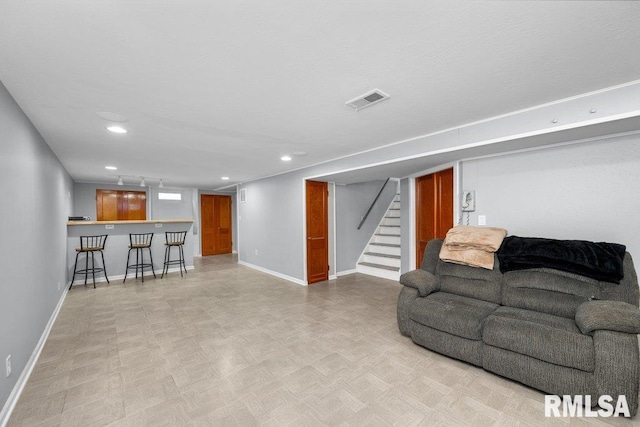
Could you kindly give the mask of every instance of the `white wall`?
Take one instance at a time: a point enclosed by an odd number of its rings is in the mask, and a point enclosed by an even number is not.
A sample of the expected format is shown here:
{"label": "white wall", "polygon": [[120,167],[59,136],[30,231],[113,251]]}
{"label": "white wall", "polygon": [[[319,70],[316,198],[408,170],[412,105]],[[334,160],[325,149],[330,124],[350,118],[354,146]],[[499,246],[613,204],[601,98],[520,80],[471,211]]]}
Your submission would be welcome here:
{"label": "white wall", "polygon": [[[3,276],[0,289],[0,408],[3,408],[36,347],[61,298],[68,280],[66,272],[67,217],[71,214],[73,184],[70,177],[57,158],[0,82],[0,190],[3,200],[0,204],[0,270]],[[12,359],[12,373],[7,379],[4,368],[5,360],[9,354]]]}
{"label": "white wall", "polygon": [[477,215],[486,215],[487,225],[505,227],[511,235],[615,242],[625,244],[628,251],[640,262],[640,220],[638,216],[640,209],[640,135],[633,135],[488,158],[462,162],[462,185],[464,190],[476,190],[477,209],[470,217],[471,225],[477,225]]}

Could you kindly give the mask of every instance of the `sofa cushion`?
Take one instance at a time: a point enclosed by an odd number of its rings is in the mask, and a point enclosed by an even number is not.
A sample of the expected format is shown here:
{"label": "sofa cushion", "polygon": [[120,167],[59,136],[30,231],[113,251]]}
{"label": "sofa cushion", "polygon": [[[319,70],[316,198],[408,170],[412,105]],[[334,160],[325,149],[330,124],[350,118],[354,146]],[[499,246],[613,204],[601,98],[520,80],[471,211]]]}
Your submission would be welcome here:
{"label": "sofa cushion", "polygon": [[436,274],[440,280],[440,291],[499,304],[501,299],[502,275],[495,259],[496,264],[493,270],[472,267],[450,263],[440,260],[438,262],[436,270]]}
{"label": "sofa cushion", "polygon": [[444,292],[435,292],[424,298],[417,298],[410,308],[410,319],[420,324],[454,335],[473,340],[481,340],[484,322],[488,315],[498,308],[497,304]]}
{"label": "sofa cushion", "polygon": [[502,300],[502,305],[526,309],[569,318],[574,318],[579,305],[591,299],[600,297],[602,287],[617,286],[613,284],[605,284],[583,276],[551,269],[534,269],[508,272],[504,274],[504,280]]}
{"label": "sofa cushion", "polygon": [[571,319],[533,311],[509,307],[500,307],[487,318],[483,333],[483,342],[492,346],[508,350],[554,364],[589,372],[593,372],[595,365],[594,347],[592,337],[581,333],[575,322]]}

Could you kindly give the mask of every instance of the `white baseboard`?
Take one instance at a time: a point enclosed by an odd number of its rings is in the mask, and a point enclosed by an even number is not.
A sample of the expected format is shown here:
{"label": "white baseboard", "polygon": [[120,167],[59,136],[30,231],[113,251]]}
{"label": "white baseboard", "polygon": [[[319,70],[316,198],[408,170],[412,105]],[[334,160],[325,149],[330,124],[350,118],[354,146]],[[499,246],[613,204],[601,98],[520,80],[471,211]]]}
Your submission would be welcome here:
{"label": "white baseboard", "polygon": [[69,288],[69,282],[67,282],[56,307],[53,312],[36,346],[19,377],[0,414],[0,426],[5,427],[8,423],[10,417],[21,395],[43,349],[47,339],[53,326],[65,299]]}
{"label": "white baseboard", "polygon": [[346,270],[338,272],[336,274],[338,277],[353,274],[357,272],[356,268],[351,270]]}
{"label": "white baseboard", "polygon": [[308,286],[305,282],[299,279],[277,272],[261,267],[239,260],[238,264],[266,273],[273,276],[284,279],[303,286]]}
{"label": "white baseboard", "polygon": [[[125,275],[121,274],[119,275],[109,275],[109,281],[120,280],[124,279]],[[82,279],[76,279],[73,284],[73,286],[84,285],[84,274]],[[101,283],[106,282],[105,276],[100,276],[96,278],[96,283]],[[173,267],[168,269],[167,273],[179,272],[181,270],[177,267]],[[92,277],[90,275],[87,280],[87,285],[92,285],[93,281]],[[131,279],[135,279],[135,272],[129,273],[127,278]],[[187,271],[196,269],[193,265],[185,266]],[[162,275],[163,270],[161,269],[159,270],[157,269],[153,271],[158,275]],[[152,275],[150,271],[146,270],[145,273],[145,277],[148,277],[148,275]]]}

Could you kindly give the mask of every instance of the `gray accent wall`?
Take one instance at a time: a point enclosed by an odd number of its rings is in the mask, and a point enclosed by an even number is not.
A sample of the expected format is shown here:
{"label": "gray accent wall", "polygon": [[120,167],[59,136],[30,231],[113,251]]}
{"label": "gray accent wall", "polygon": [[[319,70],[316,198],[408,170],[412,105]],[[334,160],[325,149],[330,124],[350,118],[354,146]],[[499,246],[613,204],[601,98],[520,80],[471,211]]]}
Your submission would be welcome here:
{"label": "gray accent wall", "polygon": [[[116,184],[92,183],[74,182],[73,216],[89,216],[93,221],[97,220],[96,205],[96,189],[115,190],[138,191],[145,191],[148,199],[149,195],[148,187],[141,187],[137,185],[129,185],[119,186]],[[147,219],[153,219],[150,215],[149,199],[147,200]]]}
{"label": "gray accent wall", "polygon": [[[158,220],[179,219],[193,219],[195,214],[192,202],[193,194],[194,190],[183,188],[167,188],[149,187],[148,193],[150,208],[150,215],[148,219]],[[161,200],[157,197],[159,192],[174,193],[180,193],[182,198],[180,201],[168,200]]]}
{"label": "gray accent wall", "polygon": [[238,202],[239,252],[238,260],[298,280],[304,279],[304,185],[303,172],[299,171],[292,173],[273,177],[249,183],[239,187],[246,190],[246,202]]}
{"label": "gray accent wall", "polygon": [[[64,291],[68,279],[66,271],[67,235],[67,218],[72,212],[73,186],[71,178],[52,151],[4,87],[0,82],[0,190],[3,200],[0,204],[0,270],[3,276],[0,288],[0,407],[4,407],[21,374],[35,349]],[[12,361],[12,374],[7,378],[5,374],[5,359],[9,354]]]}
{"label": "gray accent wall", "polygon": [[477,225],[478,215],[486,215],[487,225],[505,227],[511,235],[543,237],[562,239],[576,239],[622,243],[636,260],[636,268],[640,268],[640,221],[638,217],[640,202],[638,187],[640,180],[640,135],[636,134],[589,142],[462,162],[462,190],[476,190],[477,210],[470,215],[470,225]]}
{"label": "gray accent wall", "polygon": [[370,182],[336,186],[335,196],[336,214],[336,237],[337,273],[355,269],[358,259],[395,196],[397,189],[397,181],[389,181],[380,197],[360,230],[356,228],[385,182],[380,180]]}

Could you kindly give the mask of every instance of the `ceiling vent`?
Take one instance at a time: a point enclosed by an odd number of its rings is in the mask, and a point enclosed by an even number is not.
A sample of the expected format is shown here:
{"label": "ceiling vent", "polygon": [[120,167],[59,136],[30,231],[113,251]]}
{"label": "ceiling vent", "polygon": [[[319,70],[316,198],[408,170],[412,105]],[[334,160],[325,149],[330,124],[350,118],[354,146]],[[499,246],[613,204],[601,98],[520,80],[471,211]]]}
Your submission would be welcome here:
{"label": "ceiling vent", "polygon": [[378,89],[375,89],[365,94],[346,102],[346,106],[347,105],[353,108],[357,111],[361,110],[383,101],[389,98],[389,95],[383,92]]}

